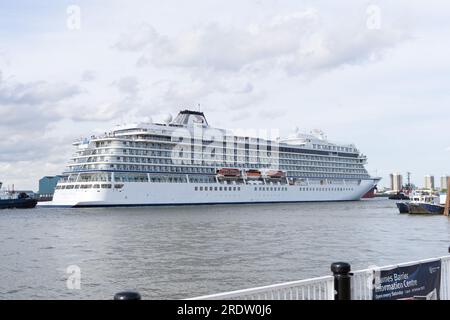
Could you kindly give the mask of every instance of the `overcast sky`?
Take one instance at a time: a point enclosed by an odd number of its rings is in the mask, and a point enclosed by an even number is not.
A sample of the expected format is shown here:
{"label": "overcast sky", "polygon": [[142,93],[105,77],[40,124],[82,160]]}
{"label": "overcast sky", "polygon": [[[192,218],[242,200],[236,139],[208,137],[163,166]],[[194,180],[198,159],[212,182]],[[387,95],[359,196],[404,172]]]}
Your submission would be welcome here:
{"label": "overcast sky", "polygon": [[131,121],[156,119],[166,113],[176,114],[179,109],[201,107],[211,125],[224,128],[278,129],[283,137],[297,127],[306,132],[315,129],[322,129],[330,140],[355,144],[370,159],[367,168],[371,174],[384,177],[381,185],[389,185],[389,172],[412,172],[413,182],[422,185],[424,174],[433,174],[437,177],[450,172],[450,18],[450,3],[443,1],[283,1],[279,0],[239,1],[136,1],[18,1],[0,1],[0,181],[17,188],[37,190],[38,178],[61,173],[73,152],[71,143],[74,139],[110,130],[114,125]]}

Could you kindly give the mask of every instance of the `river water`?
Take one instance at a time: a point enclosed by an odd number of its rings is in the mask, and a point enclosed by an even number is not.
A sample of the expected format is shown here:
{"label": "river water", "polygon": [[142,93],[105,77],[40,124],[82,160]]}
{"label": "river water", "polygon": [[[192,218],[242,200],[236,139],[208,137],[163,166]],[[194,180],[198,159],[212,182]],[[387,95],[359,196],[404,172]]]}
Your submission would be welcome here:
{"label": "river water", "polygon": [[[354,270],[446,255],[450,244],[450,220],[443,216],[416,216],[399,214],[394,201],[383,199],[371,199],[353,202],[285,204],[142,208],[59,209],[39,208],[28,210],[0,210],[0,299],[111,299],[116,292],[126,289],[138,290],[144,299],[177,299],[303,279],[330,274],[330,263],[337,261],[348,261]],[[69,274],[71,270],[79,270],[81,274]]]}

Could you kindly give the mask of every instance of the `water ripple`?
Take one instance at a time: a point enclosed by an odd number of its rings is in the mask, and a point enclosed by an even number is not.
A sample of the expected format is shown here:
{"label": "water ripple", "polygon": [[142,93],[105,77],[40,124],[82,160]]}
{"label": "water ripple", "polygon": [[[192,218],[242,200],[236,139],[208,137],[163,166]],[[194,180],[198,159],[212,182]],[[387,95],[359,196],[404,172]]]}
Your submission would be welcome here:
{"label": "water ripple", "polygon": [[[384,265],[437,256],[445,255],[450,238],[448,218],[399,215],[394,201],[375,199],[361,202],[266,205],[221,206],[176,208],[64,209],[32,209],[33,214],[7,210],[0,217],[0,289],[0,299],[109,299],[118,291],[125,289],[137,289],[147,299],[185,298],[205,294],[271,284],[329,274],[332,261],[345,260],[351,263],[354,270],[372,265]],[[81,271],[81,290],[68,290],[68,266],[78,266]]]}

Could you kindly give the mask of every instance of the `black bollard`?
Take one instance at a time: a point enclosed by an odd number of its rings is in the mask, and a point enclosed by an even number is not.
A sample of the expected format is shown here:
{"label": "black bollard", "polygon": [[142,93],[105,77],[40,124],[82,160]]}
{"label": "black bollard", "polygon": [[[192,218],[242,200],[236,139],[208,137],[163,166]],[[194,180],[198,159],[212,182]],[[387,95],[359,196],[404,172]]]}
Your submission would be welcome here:
{"label": "black bollard", "polygon": [[336,262],[331,265],[331,270],[333,273],[334,278],[335,300],[351,300],[351,273],[350,275],[351,267],[349,263],[343,262]]}
{"label": "black bollard", "polygon": [[449,245],[448,251],[450,254],[450,247]]}
{"label": "black bollard", "polygon": [[125,292],[120,292],[115,294],[114,296],[114,300],[141,300],[141,296],[138,292],[134,291],[123,291]]}

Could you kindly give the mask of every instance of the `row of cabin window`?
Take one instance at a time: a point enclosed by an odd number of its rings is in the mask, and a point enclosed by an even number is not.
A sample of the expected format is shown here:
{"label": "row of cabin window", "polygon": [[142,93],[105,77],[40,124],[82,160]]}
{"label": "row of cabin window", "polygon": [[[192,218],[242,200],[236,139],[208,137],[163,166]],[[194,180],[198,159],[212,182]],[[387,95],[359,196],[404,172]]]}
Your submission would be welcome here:
{"label": "row of cabin window", "polygon": [[[259,141],[248,137],[226,136],[221,137],[221,139],[213,140],[213,141],[222,143],[226,141],[229,143],[234,143],[238,142],[245,143],[249,143],[253,147],[261,144],[264,146],[271,145],[270,141],[262,140]],[[356,152],[356,149],[351,147],[338,146],[321,144],[313,144],[313,149],[318,149],[335,151],[350,152]],[[162,141],[166,141],[168,142],[173,140],[171,136],[144,135],[137,137],[144,139]],[[146,147],[151,143],[141,142],[127,141],[123,141],[122,144],[126,146],[141,147]],[[113,141],[104,141],[96,143],[97,147],[111,145]],[[186,141],[190,141],[192,137],[179,137],[178,142]],[[201,139],[202,144],[210,144],[212,140],[208,139]],[[134,138],[134,136],[124,136],[130,139]]]}
{"label": "row of cabin window", "polygon": [[[214,187],[210,186],[210,187],[205,186],[204,188],[203,186],[197,187],[197,186],[193,189],[196,191],[230,191],[240,191],[240,187]],[[298,190],[303,191],[353,191],[353,188],[316,188],[302,187]],[[289,189],[286,187],[255,187],[254,190],[257,191],[286,191]]]}
{"label": "row of cabin window", "polygon": [[[189,167],[185,168],[179,167],[157,167],[137,166],[133,166],[111,165],[110,168],[117,170],[133,170],[147,172],[167,172],[182,173],[186,174],[191,173],[213,173],[214,169],[207,168]],[[361,174],[352,174],[330,173],[326,173],[325,178],[337,178],[341,179],[345,178],[352,179],[362,179],[370,177],[367,173]],[[99,165],[85,165],[81,166],[73,167],[68,172],[75,172],[87,170],[97,170],[110,169]],[[288,170],[290,176],[302,177],[307,178],[313,178],[317,176],[317,174],[311,173],[305,173],[301,171],[294,171]]]}
{"label": "row of cabin window", "polygon": [[[136,170],[140,171],[161,172],[159,171],[182,173],[214,173],[214,168],[190,167],[168,167],[150,166],[116,165],[111,165],[109,166],[111,169],[122,170]],[[326,169],[327,172],[332,172],[327,174],[329,177],[342,178],[366,178],[367,174],[365,170],[344,170],[349,172],[347,173],[353,172],[351,176],[342,172],[337,172],[334,170]],[[81,171],[84,169],[108,169],[103,165],[84,165],[73,167],[71,171]],[[284,169],[288,169],[291,175],[297,176],[314,177],[314,174],[310,173],[305,173],[302,171],[293,171],[289,170],[290,166],[280,166]],[[316,167],[314,171],[323,172],[324,170]]]}
{"label": "row of cabin window", "polygon": [[314,188],[302,187],[301,186],[300,191],[353,191],[353,188]]}
{"label": "row of cabin window", "polygon": [[[332,167],[335,164],[340,164],[344,166],[348,166],[361,165],[362,163],[356,159],[336,159],[328,157],[303,156],[301,157],[284,157],[281,155],[278,159],[280,163],[289,164],[296,164],[300,159],[303,165],[323,165],[327,164]],[[118,156],[114,157],[117,161],[130,162],[134,162],[153,163],[155,158],[127,157],[126,155],[161,157],[173,158],[172,151],[132,150],[127,151],[125,149],[119,153],[125,155],[124,157]],[[93,162],[104,161],[105,156],[117,155],[117,151],[99,150],[94,154],[87,154],[79,153],[80,156],[93,156],[88,159],[78,159],[78,161],[87,162]],[[231,160],[244,161],[246,159],[245,155],[231,155],[225,154],[225,159]],[[174,158],[178,161],[186,161],[189,163],[191,156],[183,156],[184,152],[179,152],[177,157]],[[266,158],[266,155],[247,155],[251,157],[250,162],[262,162],[260,161],[255,161],[255,158]],[[224,155],[207,155],[212,158],[209,160],[215,160],[224,159]],[[193,157],[198,160],[200,160],[204,157]],[[315,161],[306,161],[308,160],[317,160]],[[292,159],[298,159],[296,160],[290,160]]]}
{"label": "row of cabin window", "polygon": [[[343,164],[337,165],[333,163],[319,162],[311,162],[305,161],[301,162],[295,161],[286,161],[280,160],[280,165],[283,169],[296,170],[306,170],[334,172],[357,172],[364,173],[365,170],[362,164]],[[174,164],[172,160],[173,159],[154,158],[116,157],[116,161],[130,163],[140,163],[163,164]],[[81,163],[102,162],[106,160],[102,157],[91,157],[94,159],[78,159],[73,162],[77,163]],[[208,164],[204,159],[201,164],[205,166],[218,165],[217,163],[212,163]],[[181,164],[186,165],[192,164],[190,160],[181,160]],[[116,166],[120,166],[122,164],[116,164]],[[108,159],[106,161],[109,162],[112,161]],[[344,169],[346,168],[350,168],[352,170]]]}
{"label": "row of cabin window", "polygon": [[[123,141],[121,145],[137,148],[162,147],[169,148],[172,147],[168,144],[163,144],[147,142],[135,142]],[[333,146],[321,145],[313,144],[313,149],[318,149],[334,151],[349,152],[356,152],[357,150],[352,148]],[[207,146],[211,148],[212,147],[222,148],[223,142],[216,141],[216,144],[212,145],[210,141],[202,140],[202,147],[204,148]],[[169,137],[154,137],[148,137],[149,140],[165,141],[169,142],[172,139]],[[106,142],[97,142],[95,147],[105,147],[113,145],[110,140]],[[251,143],[248,148],[244,148],[247,150],[256,150],[261,149],[256,143]],[[268,146],[268,144],[259,145],[264,149],[272,150]],[[232,142],[228,140],[228,148],[233,149],[231,146]],[[181,142],[185,139],[180,138],[178,142]],[[242,145],[238,147],[243,148]],[[113,144],[117,146],[117,143]],[[189,143],[188,145],[185,147],[189,147]],[[201,147],[199,145],[195,147]],[[233,146],[236,148],[236,145]],[[241,141],[244,142],[244,140]]]}
{"label": "row of cabin window", "polygon": [[[337,167],[332,164],[328,163],[318,163],[313,164],[309,162],[296,163],[293,161],[280,161],[280,168],[287,170],[296,170],[315,171],[328,172],[351,173],[367,173],[362,164],[356,165],[348,165],[348,164]],[[162,164],[173,164],[172,159],[148,158],[127,158],[126,160],[124,156],[123,162],[145,163]],[[104,161],[103,157],[99,157],[99,159],[87,160],[81,159],[77,159],[74,163],[81,163],[100,162]],[[110,166],[113,168],[121,169],[129,165],[116,164]],[[188,172],[187,168],[180,168],[180,167],[175,170],[178,172]],[[189,161],[182,161],[182,165],[189,165],[192,163]],[[208,168],[199,168],[204,172],[208,172],[212,169]],[[122,161],[120,157],[117,157],[117,161]],[[209,165],[203,161],[201,165]],[[218,166],[214,162],[212,165]],[[171,171],[175,171],[173,168]],[[351,169],[344,169],[349,168]]]}
{"label": "row of cabin window", "polygon": [[[327,173],[322,177],[326,178],[343,179],[362,179],[367,178],[370,176],[367,174],[341,174],[331,173]],[[290,171],[289,169],[288,174],[290,176],[302,177],[309,178],[316,178],[318,174],[310,173],[305,173],[301,171]]]}
{"label": "row of cabin window", "polygon": [[310,166],[296,166],[284,165],[280,165],[280,168],[286,170],[310,171],[317,172],[322,172],[343,173],[358,173],[362,174],[367,172],[364,168],[354,169],[334,168],[330,167]]}
{"label": "row of cabin window", "polygon": [[[102,188],[103,189],[110,189],[112,188],[112,184],[93,184],[95,185],[89,184],[83,184],[81,185],[66,185],[58,186],[55,188],[56,190],[69,189],[92,189],[90,188],[98,189]],[[123,184],[116,184],[115,183],[114,188],[119,189],[123,188]]]}
{"label": "row of cabin window", "polygon": [[279,160],[280,166],[301,167],[299,166],[316,167],[333,168],[338,169],[351,168],[355,169],[359,169],[364,168],[363,164],[345,164],[326,162],[318,162],[302,161],[302,162],[291,160],[286,161],[280,160],[280,162]]}
{"label": "row of cabin window", "polygon": [[289,189],[286,187],[255,187],[254,190],[257,191],[286,191]]}
{"label": "row of cabin window", "polygon": [[216,187],[208,186],[210,187],[205,186],[204,188],[203,186],[197,187],[197,186],[193,189],[196,191],[239,191],[242,189],[239,187],[234,186],[232,187],[225,187],[219,186],[221,187],[214,186]]}

